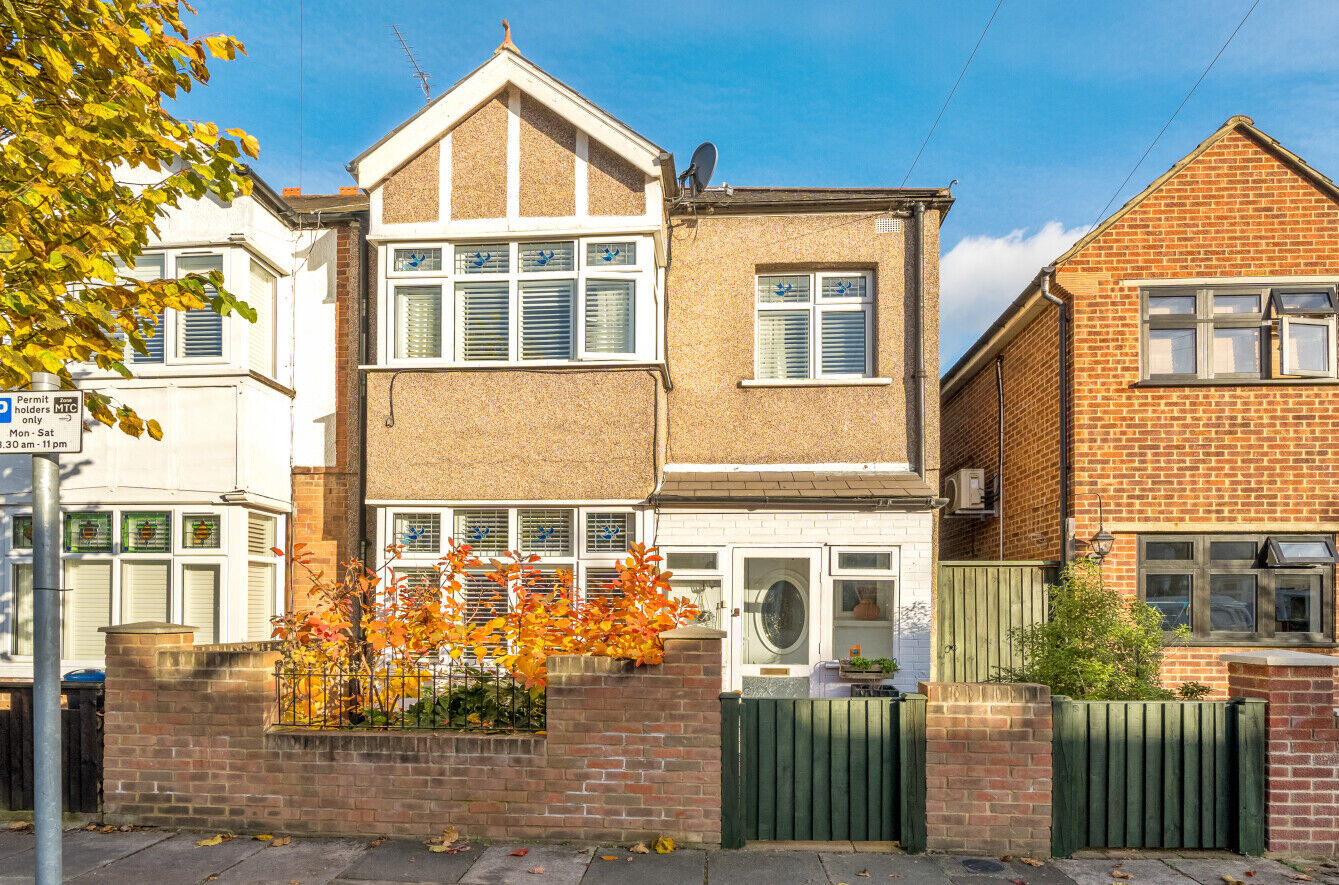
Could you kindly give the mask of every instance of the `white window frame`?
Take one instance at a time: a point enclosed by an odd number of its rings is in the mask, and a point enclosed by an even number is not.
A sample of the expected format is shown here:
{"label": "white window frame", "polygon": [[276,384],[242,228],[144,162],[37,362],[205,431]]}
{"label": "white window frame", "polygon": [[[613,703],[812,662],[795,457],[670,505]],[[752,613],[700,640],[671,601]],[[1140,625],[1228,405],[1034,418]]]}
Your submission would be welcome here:
{"label": "white window frame", "polygon": [[[1285,315],[1280,318],[1280,366],[1282,374],[1303,377],[1334,377],[1336,373],[1336,344],[1335,337],[1336,325],[1334,316],[1322,317],[1310,317],[1294,315]],[[1291,365],[1289,342],[1290,329],[1294,326],[1317,326],[1327,329],[1327,367],[1324,371],[1308,370]]]}
{"label": "white window frame", "polygon": [[[874,364],[875,316],[876,295],[874,273],[868,270],[822,271],[797,271],[778,270],[764,273],[755,273],[753,277],[754,333],[754,355],[753,378],[760,382],[781,384],[805,380],[846,380],[872,377]],[[809,313],[809,340],[808,373],[805,379],[764,378],[761,373],[761,357],[759,319],[764,311],[803,311]],[[865,314],[865,367],[861,373],[823,373],[822,368],[822,321],[824,313],[861,312]],[[758,279],[764,276],[808,276],[810,280],[809,300],[803,302],[762,302],[758,296]],[[823,281],[833,277],[847,277],[860,276],[865,279],[865,295],[861,297],[824,299],[821,294]]]}
{"label": "white window frame", "polygon": [[[895,546],[863,546],[845,545],[831,547],[829,572],[831,576],[839,578],[897,579],[900,574],[900,549]],[[844,568],[839,565],[841,553],[886,553],[890,555],[888,569],[868,569]]]}
{"label": "white window frame", "polygon": [[[155,337],[163,340],[163,358],[161,362],[135,361],[139,354],[127,342],[124,360],[135,371],[160,369],[175,366],[213,366],[229,364],[231,350],[230,317],[220,317],[221,356],[215,357],[184,357],[179,355],[177,338],[180,310],[164,309],[162,323],[155,328]],[[221,247],[145,249],[143,255],[164,256],[164,279],[176,279],[178,258],[216,256],[220,259],[225,290],[236,291],[234,275],[230,270],[233,248]],[[266,263],[247,252],[247,258],[258,263],[275,277],[272,296],[272,327],[278,322],[278,293],[280,276]],[[278,357],[276,344],[275,364],[278,371]],[[271,329],[277,341],[277,329]],[[250,281],[248,273],[247,280],[248,292]]]}
{"label": "white window frame", "polygon": [[[454,240],[416,240],[387,242],[380,247],[382,304],[381,313],[385,333],[380,363],[389,366],[444,366],[464,368],[522,367],[641,361],[655,361],[656,336],[654,332],[656,278],[652,238],[644,233],[603,236],[554,235],[516,237],[482,237]],[[521,353],[521,281],[572,280],[574,288],[572,357],[568,359],[523,359]],[[459,354],[459,302],[456,296],[456,283],[505,281],[508,286],[508,348],[506,360],[462,360]],[[585,348],[585,293],[587,280],[633,280],[632,351],[617,353],[589,351]],[[397,286],[439,286],[442,294],[440,339],[442,357],[398,357],[400,333],[396,291]],[[504,273],[457,274],[455,270],[455,248],[503,242],[508,250],[508,271]],[[521,271],[520,248],[525,243],[571,242],[575,253],[572,271]],[[635,264],[597,267],[586,262],[587,244],[595,242],[632,242],[636,251]],[[442,271],[394,271],[393,264],[396,249],[442,249]]]}

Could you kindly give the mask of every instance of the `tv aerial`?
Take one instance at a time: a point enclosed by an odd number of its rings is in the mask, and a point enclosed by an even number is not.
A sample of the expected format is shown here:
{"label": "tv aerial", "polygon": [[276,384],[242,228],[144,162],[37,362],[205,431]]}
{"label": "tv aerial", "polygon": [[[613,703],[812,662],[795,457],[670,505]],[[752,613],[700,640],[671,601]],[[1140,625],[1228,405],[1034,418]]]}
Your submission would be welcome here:
{"label": "tv aerial", "polygon": [[696,148],[692,155],[689,166],[679,177],[680,186],[687,189],[690,195],[696,195],[706,188],[710,181],[715,169],[718,157],[717,147],[710,142],[704,142]]}
{"label": "tv aerial", "polygon": [[418,83],[425,96],[425,102],[431,100],[430,75],[423,70],[410,47],[399,29],[398,25],[392,24],[391,28],[399,43],[413,70],[413,77]]}

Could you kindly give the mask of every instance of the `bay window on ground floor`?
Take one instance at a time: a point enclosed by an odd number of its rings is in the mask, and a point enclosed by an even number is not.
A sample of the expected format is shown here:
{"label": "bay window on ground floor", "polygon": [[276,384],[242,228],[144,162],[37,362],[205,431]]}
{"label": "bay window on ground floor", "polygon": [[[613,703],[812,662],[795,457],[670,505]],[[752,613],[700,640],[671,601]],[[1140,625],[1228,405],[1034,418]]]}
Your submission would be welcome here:
{"label": "bay window on ground floor", "polygon": [[[282,517],[270,513],[207,505],[66,508],[61,527],[62,660],[69,664],[97,664],[103,659],[103,626],[148,621],[183,623],[195,627],[196,643],[269,639],[271,619],[281,606],[282,560],[271,551],[281,536]],[[32,620],[34,587],[32,557],[32,517],[26,510],[10,509],[4,513],[4,568],[0,572],[0,609],[4,635],[0,647],[0,669],[11,675],[29,675],[33,650]]]}

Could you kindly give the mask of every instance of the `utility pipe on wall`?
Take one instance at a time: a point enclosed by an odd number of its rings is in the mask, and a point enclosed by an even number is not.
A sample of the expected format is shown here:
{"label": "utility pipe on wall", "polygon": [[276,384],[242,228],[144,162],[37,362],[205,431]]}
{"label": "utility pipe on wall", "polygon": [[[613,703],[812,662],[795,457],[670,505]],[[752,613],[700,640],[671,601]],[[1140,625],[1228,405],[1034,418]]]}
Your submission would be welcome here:
{"label": "utility pipe on wall", "polygon": [[914,301],[915,312],[913,322],[914,344],[914,363],[913,376],[915,386],[917,453],[915,470],[922,478],[926,478],[926,414],[924,398],[924,332],[923,327],[925,284],[924,274],[925,260],[925,207],[923,202],[916,202],[913,207],[916,226],[916,272],[915,276],[916,294]]}
{"label": "utility pipe on wall", "polygon": [[1040,291],[1043,298],[1058,307],[1059,363],[1058,367],[1059,449],[1059,496],[1060,556],[1061,562],[1068,562],[1071,558],[1067,534],[1067,522],[1069,491],[1069,453],[1067,427],[1068,423],[1068,382],[1067,361],[1068,339],[1068,318],[1064,301],[1050,292],[1050,281],[1056,268],[1052,265],[1042,268],[1040,275]]}
{"label": "utility pipe on wall", "polygon": [[997,458],[995,511],[997,522],[998,546],[998,560],[1002,562],[1005,558],[1004,523],[1004,425],[1005,408],[1004,401],[1003,368],[1004,358],[1002,353],[997,355],[995,360],[997,396]]}

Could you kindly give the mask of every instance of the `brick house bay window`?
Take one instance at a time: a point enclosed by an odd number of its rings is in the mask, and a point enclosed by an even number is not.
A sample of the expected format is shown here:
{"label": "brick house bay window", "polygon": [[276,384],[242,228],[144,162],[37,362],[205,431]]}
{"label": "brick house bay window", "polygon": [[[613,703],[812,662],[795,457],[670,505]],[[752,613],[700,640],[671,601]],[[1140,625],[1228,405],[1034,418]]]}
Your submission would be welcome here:
{"label": "brick house bay window", "polygon": [[1161,611],[1165,630],[1188,627],[1194,644],[1328,644],[1333,638],[1334,604],[1334,562],[1339,561],[1333,538],[1320,535],[1141,535],[1138,540],[1139,598]]}

